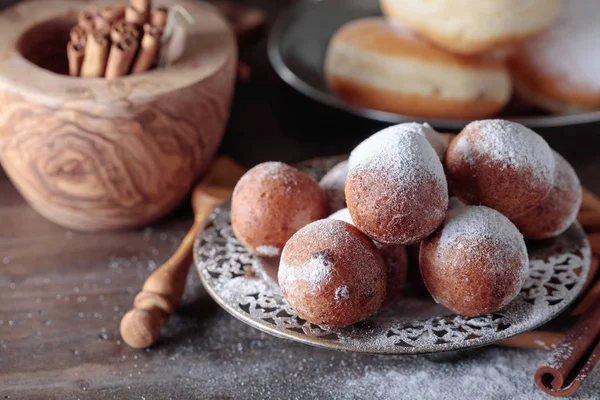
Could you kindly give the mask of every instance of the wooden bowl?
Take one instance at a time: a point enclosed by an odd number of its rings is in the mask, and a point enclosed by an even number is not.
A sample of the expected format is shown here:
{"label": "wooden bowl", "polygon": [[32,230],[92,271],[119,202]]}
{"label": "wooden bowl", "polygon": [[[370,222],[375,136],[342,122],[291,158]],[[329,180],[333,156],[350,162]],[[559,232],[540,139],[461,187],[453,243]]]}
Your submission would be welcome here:
{"label": "wooden bowl", "polygon": [[209,5],[189,0],[155,1],[153,6],[181,4],[197,21],[187,27],[187,42],[184,56],[172,66],[114,79],[68,77],[66,49],[70,29],[76,22],[77,11],[85,7],[115,4],[116,0],[37,0],[18,4],[0,14],[0,159],[10,179],[32,207],[49,219],[66,227],[87,231],[136,227],[153,221],[172,211],[186,196],[195,180],[203,173],[214,157],[224,132],[233,95],[237,57],[237,42],[226,20]]}

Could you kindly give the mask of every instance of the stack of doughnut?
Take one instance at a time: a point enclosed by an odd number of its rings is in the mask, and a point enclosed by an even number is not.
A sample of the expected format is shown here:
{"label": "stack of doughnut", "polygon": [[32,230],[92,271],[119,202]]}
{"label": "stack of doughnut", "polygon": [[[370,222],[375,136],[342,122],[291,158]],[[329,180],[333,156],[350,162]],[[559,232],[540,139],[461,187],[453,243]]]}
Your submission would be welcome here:
{"label": "stack of doughnut", "polygon": [[357,19],[344,24],[334,33],[327,47],[324,65],[324,76],[331,91],[344,101],[356,106],[416,117],[476,120],[496,116],[504,110],[514,95],[522,102],[552,113],[566,113],[600,108],[600,57],[597,51],[597,39],[600,35],[600,28],[595,19],[600,11],[600,3],[596,0],[439,0],[433,1],[411,0],[379,0],[383,16]]}
{"label": "stack of doughnut", "polygon": [[[232,197],[232,227],[238,240],[256,255],[280,260],[277,279],[285,299],[301,318],[322,326],[343,327],[363,320],[400,299],[405,287],[422,285],[435,301],[457,314],[473,317],[498,311],[514,300],[523,286],[529,263],[525,240],[543,240],[562,234],[573,224],[582,201],[582,189],[577,175],[568,162],[551,148],[541,136],[521,124],[498,119],[471,121],[451,142],[427,124],[405,123],[386,128],[365,139],[354,148],[348,159],[333,167],[319,182],[294,167],[276,161],[260,164],[248,171],[237,184]],[[411,282],[416,276],[422,282]]]}

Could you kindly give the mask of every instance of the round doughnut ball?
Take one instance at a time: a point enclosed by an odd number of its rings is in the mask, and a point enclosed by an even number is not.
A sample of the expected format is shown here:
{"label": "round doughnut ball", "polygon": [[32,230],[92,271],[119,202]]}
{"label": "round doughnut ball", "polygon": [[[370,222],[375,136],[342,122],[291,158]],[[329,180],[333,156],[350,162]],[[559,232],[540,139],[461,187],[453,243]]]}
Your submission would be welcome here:
{"label": "round doughnut ball", "polygon": [[434,231],[444,219],[448,203],[448,188],[441,161],[430,144],[420,132],[419,124],[406,123],[389,127],[374,134],[358,145],[352,152],[349,159],[349,170],[345,191],[348,208],[356,227],[376,241],[383,243],[408,245],[416,243]]}
{"label": "round doughnut ball", "polygon": [[600,35],[600,25],[597,20],[600,13],[600,2],[596,0],[563,0],[561,12],[557,21],[548,31],[519,47],[516,52],[510,59],[509,66],[515,82],[515,91],[519,96],[545,110],[554,113],[573,113],[600,108],[600,58],[598,51],[598,39]]}
{"label": "round doughnut ball", "polygon": [[548,28],[556,21],[560,8],[560,0],[437,0],[433,1],[413,0],[380,0],[382,12],[388,19],[404,24],[431,42],[451,52],[465,54],[475,54],[520,43],[538,34]]}
{"label": "round doughnut ball", "polygon": [[327,206],[325,196],[318,184],[313,178],[295,168],[280,162],[265,162],[254,167],[245,173],[236,185],[232,196],[231,211],[231,220],[234,233],[240,242],[251,251],[260,256],[267,257],[278,257],[286,242],[295,232],[309,223],[327,217]]}
{"label": "round doughnut ball", "polygon": [[319,183],[326,196],[328,205],[329,213],[335,212],[346,207],[345,192],[345,186],[348,170],[348,161],[346,160],[337,164],[321,179]]}
{"label": "round doughnut ball", "polygon": [[467,316],[478,316],[497,311],[503,308],[517,296],[524,282],[528,266],[528,255],[523,237],[516,227],[505,216],[490,208],[483,206],[466,206],[450,209],[442,227],[422,242],[420,250],[420,270],[426,287],[437,302],[460,315]]}
{"label": "round doughnut ball", "polygon": [[582,202],[582,188],[578,176],[573,168],[562,156],[555,152],[554,153],[556,168],[554,185],[549,194],[536,208],[524,215],[513,220],[513,222],[522,233],[526,239],[544,239],[560,235],[567,230],[576,219],[580,207]]}
{"label": "round doughnut ball", "polygon": [[[386,267],[386,297],[381,307],[385,307],[391,303],[402,291],[405,286],[408,279],[408,256],[406,248],[401,245],[389,244],[385,244],[373,241],[382,256]],[[328,218],[333,219],[337,219],[353,225],[354,224],[347,208],[344,208],[330,215]]]}
{"label": "round doughnut ball", "polygon": [[445,51],[416,35],[411,31],[380,17],[369,17],[351,21],[345,24],[334,34],[327,47],[324,65],[324,73],[328,86],[335,95],[350,104],[371,109],[425,118],[476,119],[491,117],[503,109],[509,101],[512,93],[512,85],[508,68],[504,60],[485,56],[464,56]]}
{"label": "round doughnut ball", "polygon": [[377,311],[386,297],[386,272],[383,260],[373,242],[352,225],[335,219],[325,219],[311,223],[293,235],[284,247],[278,273],[278,281],[285,299],[300,317],[312,323],[324,326],[342,327],[364,320]]}
{"label": "round doughnut ball", "polygon": [[483,120],[469,123],[451,143],[446,153],[445,165],[451,191],[466,203],[483,205],[496,209],[510,219],[516,218],[527,213],[539,205],[549,193],[554,181],[555,165],[554,156],[551,149],[543,138],[523,125],[505,120]]}

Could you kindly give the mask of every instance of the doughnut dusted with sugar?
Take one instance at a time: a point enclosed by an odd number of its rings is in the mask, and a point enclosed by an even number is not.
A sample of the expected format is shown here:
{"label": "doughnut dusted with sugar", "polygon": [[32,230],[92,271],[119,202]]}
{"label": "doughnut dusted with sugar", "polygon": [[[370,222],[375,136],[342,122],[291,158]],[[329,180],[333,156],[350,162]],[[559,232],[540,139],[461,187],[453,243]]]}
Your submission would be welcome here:
{"label": "doughnut dusted with sugar", "polygon": [[520,43],[544,31],[556,21],[560,6],[560,0],[438,0],[431,1],[416,0],[380,0],[380,5],[383,13],[387,18],[405,25],[433,43],[452,52],[463,54],[476,54]]}
{"label": "doughnut dusted with sugar", "polygon": [[443,220],[448,204],[448,189],[443,167],[438,156],[421,131],[423,127],[421,124],[405,123],[386,128],[374,134],[359,144],[351,153],[349,160],[349,171],[345,190],[348,209],[356,227],[376,241],[383,243],[408,245],[416,243],[434,231]]}
{"label": "doughnut dusted with sugar", "polygon": [[550,112],[571,113],[600,108],[600,54],[599,50],[600,26],[597,19],[600,14],[600,2],[596,0],[563,0],[560,15],[556,24],[541,36],[520,46],[515,54],[511,57],[509,65],[515,81],[515,91],[524,99]]}
{"label": "doughnut dusted with sugar", "polygon": [[326,80],[333,93],[350,104],[367,108],[401,114],[423,117],[473,119],[489,117],[500,111],[508,102],[512,92],[510,76],[504,60],[482,57],[467,57],[448,53],[428,43],[400,26],[387,22],[382,18],[364,18],[347,23],[334,34],[328,46],[324,67]]}
{"label": "doughnut dusted with sugar", "polygon": [[523,237],[516,227],[504,216],[493,209],[483,206],[454,206],[448,212],[444,223],[436,232],[421,243],[419,262],[422,277],[427,288],[436,301],[452,311],[464,316],[478,316],[497,311],[503,308],[518,295],[525,281],[529,261],[526,247]]}
{"label": "doughnut dusted with sugar", "polygon": [[[386,297],[381,307],[387,306],[400,294],[408,279],[408,256],[406,248],[401,245],[385,244],[373,241],[383,258],[386,265],[387,278],[386,293]],[[337,219],[348,223],[354,225],[354,224],[347,208],[344,208],[330,215],[328,218],[333,219]]]}
{"label": "doughnut dusted with sugar", "polygon": [[285,299],[300,317],[312,323],[324,326],[342,327],[364,320],[378,310],[384,300],[386,293],[386,272],[383,260],[372,241],[352,225],[336,219],[324,219],[312,223],[301,229],[289,239],[283,250],[278,273],[278,281]]}
{"label": "doughnut dusted with sugar", "polygon": [[327,216],[327,205],[325,196],[318,184],[313,178],[295,168],[280,162],[265,162],[254,167],[247,171],[237,183],[232,196],[231,209],[231,218],[234,234],[243,245],[255,254],[265,257],[278,257],[286,242],[295,232],[309,223]]}
{"label": "doughnut dusted with sugar", "polygon": [[555,163],[556,167],[554,184],[549,194],[536,208],[524,215],[513,220],[513,222],[519,229],[526,239],[545,239],[559,235],[566,231],[576,219],[582,202],[582,189],[580,181],[573,167],[558,153],[554,151]]}
{"label": "doughnut dusted with sugar", "polygon": [[467,204],[476,204],[485,205],[499,211],[510,219],[516,218],[527,213],[539,205],[549,193],[554,183],[555,163],[553,152],[543,138],[528,128],[520,124],[504,120],[495,119],[475,121],[467,125],[450,144],[446,153],[445,166],[451,192]]}

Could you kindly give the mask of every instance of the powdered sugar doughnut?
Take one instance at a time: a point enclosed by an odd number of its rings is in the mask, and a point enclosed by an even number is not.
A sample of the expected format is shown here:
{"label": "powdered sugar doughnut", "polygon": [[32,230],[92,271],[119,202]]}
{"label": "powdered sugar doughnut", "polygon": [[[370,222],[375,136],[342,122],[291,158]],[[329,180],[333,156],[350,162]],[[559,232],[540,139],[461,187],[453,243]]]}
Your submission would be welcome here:
{"label": "powdered sugar doughnut", "polygon": [[527,100],[550,112],[568,113],[600,108],[600,54],[598,50],[600,34],[600,25],[597,20],[600,13],[600,2],[596,0],[563,0],[560,14],[557,23],[546,32],[534,40],[527,42],[511,57],[510,66],[514,79],[517,93]]}
{"label": "powdered sugar doughnut", "polygon": [[319,183],[327,198],[328,207],[330,214],[346,207],[345,192],[345,184],[348,172],[348,161],[346,160],[337,164],[321,179]]}
{"label": "powdered sugar doughnut", "polygon": [[519,43],[540,33],[553,24],[557,17],[560,6],[560,0],[439,0],[432,1],[414,0],[379,0],[383,14],[388,18],[406,25],[433,43],[452,52],[464,54],[475,54],[496,49],[502,49],[509,45]]}
{"label": "powdered sugar doughnut", "polygon": [[346,23],[333,35],[326,52],[324,71],[327,83],[332,92],[345,101],[356,106],[395,113],[422,117],[472,119],[490,117],[500,111],[509,101],[512,91],[510,75],[505,61],[497,58],[473,56],[467,57],[447,52],[435,46],[401,26],[390,23],[383,18],[363,18]]}
{"label": "powdered sugar doughnut", "polygon": [[[387,277],[386,292],[386,297],[381,307],[386,307],[400,294],[406,283],[408,278],[408,256],[406,248],[401,245],[389,244],[385,244],[373,241],[383,258],[386,268]],[[332,214],[328,218],[333,219],[337,219],[345,222],[354,225],[348,209],[344,208]]]}
{"label": "powdered sugar doughnut", "polygon": [[446,153],[445,165],[451,191],[467,204],[480,204],[496,209],[511,219],[521,216],[538,206],[548,194],[553,185],[555,168],[554,157],[551,149],[543,138],[523,125],[503,120],[483,120],[469,123],[452,142]]}
{"label": "powdered sugar doughnut", "polygon": [[240,242],[251,251],[263,257],[275,257],[279,256],[287,240],[299,229],[311,222],[326,217],[327,213],[327,206],[325,196],[318,184],[312,177],[290,166],[280,162],[267,162],[258,165],[246,172],[235,186],[232,198],[231,209],[231,220],[234,233]]}
{"label": "powdered sugar doughnut", "polygon": [[477,316],[497,311],[503,308],[517,296],[524,282],[528,266],[528,255],[523,237],[516,227],[504,216],[493,209],[483,206],[464,206],[450,209],[442,226],[434,234],[423,241],[420,250],[420,269],[424,282],[434,299],[452,311],[465,316]]}
{"label": "powdered sugar doughnut", "polygon": [[419,131],[418,124],[407,123],[389,127],[376,133],[359,144],[351,153],[349,160],[349,171],[345,189],[348,208],[356,227],[378,242],[405,245],[416,243],[434,231],[443,220],[448,203],[448,190],[443,168],[439,158],[430,144]]}
{"label": "powdered sugar doughnut", "polygon": [[575,171],[569,163],[559,154],[554,152],[556,168],[554,184],[549,194],[536,208],[524,215],[513,220],[513,222],[519,229],[526,239],[544,239],[559,235],[568,229],[576,219],[582,200],[582,188],[578,177]]}
{"label": "powdered sugar doughnut", "polygon": [[335,219],[324,219],[312,223],[301,229],[289,239],[283,250],[278,273],[278,281],[285,299],[301,318],[318,325],[342,327],[364,320],[379,309],[385,297],[386,274],[384,262],[372,241],[352,225]]}

